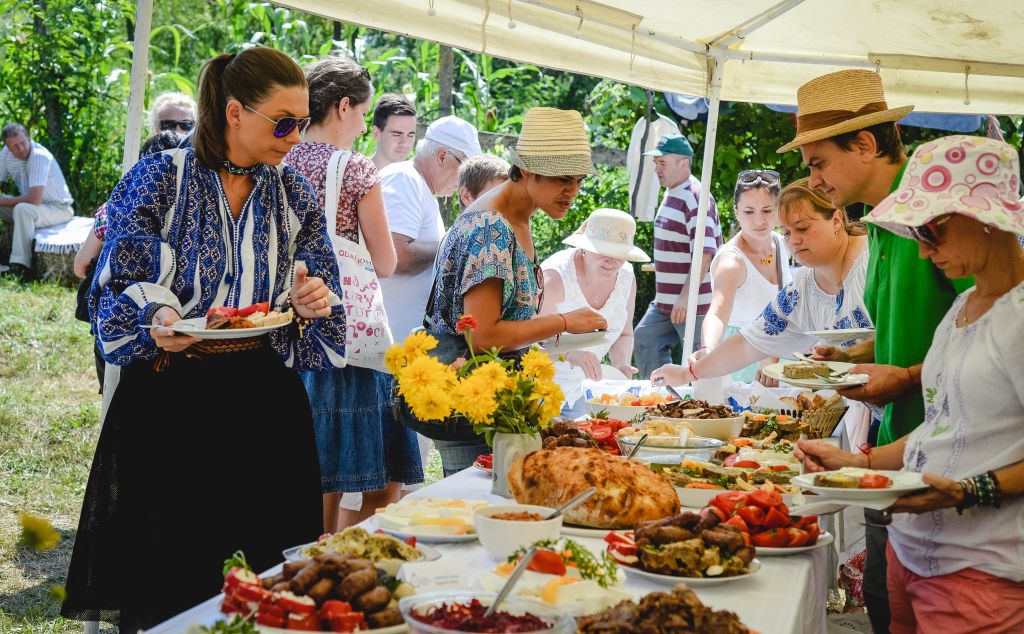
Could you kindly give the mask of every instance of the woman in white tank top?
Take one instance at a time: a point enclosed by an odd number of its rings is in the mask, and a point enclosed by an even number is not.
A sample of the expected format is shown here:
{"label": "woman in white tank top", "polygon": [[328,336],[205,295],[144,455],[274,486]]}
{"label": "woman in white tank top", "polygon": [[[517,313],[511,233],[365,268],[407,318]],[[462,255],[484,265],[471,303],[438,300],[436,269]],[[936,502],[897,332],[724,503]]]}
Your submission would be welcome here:
{"label": "woman in white tank top", "polygon": [[[633,348],[633,318],[636,289],[635,276],[630,262],[645,262],[651,260],[646,253],[633,245],[635,221],[628,213],[612,209],[599,209],[594,211],[577,231],[562,242],[575,247],[557,252],[543,262],[544,294],[541,315],[588,307],[596,311],[606,319],[608,331],[605,341],[598,345],[567,353],[564,358],[570,367],[581,369],[586,378],[597,380],[601,378],[601,362],[608,354],[611,364],[628,378],[638,371],[631,364]],[[564,394],[570,406],[580,398],[581,392],[578,388]]]}
{"label": "woman in white tank top", "polygon": [[[703,353],[707,353],[725,339],[753,321],[773,299],[781,288],[791,281],[791,274],[788,266],[789,254],[782,240],[773,231],[779,222],[775,202],[780,190],[779,174],[771,170],[750,170],[739,173],[734,195],[734,210],[740,229],[718,252],[712,261],[711,268],[714,289],[711,304],[703,323],[702,331]],[[748,366],[730,374],[732,380],[748,383],[758,380],[765,382],[758,369],[778,359],[768,359]]]}

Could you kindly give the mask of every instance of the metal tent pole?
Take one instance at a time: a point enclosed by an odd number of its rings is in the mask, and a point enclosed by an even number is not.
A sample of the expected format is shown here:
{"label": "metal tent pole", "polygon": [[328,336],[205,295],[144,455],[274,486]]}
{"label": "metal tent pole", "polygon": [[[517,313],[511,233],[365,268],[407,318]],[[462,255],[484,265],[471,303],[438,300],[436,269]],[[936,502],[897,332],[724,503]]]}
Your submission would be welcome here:
{"label": "metal tent pole", "polygon": [[704,259],[704,236],[707,224],[707,215],[710,199],[710,187],[718,124],[723,62],[716,57],[708,57],[710,89],[710,100],[704,145],[700,191],[695,239],[691,246],[692,261],[688,281],[688,292],[684,342],[682,358],[684,363],[687,356],[692,352],[695,332],[695,317],[697,312],[700,280],[694,280],[694,274],[699,274]]}
{"label": "metal tent pole", "polygon": [[136,15],[129,97],[122,168],[124,174],[137,162],[142,139],[142,135],[145,95],[148,82],[148,64],[150,37],[152,25],[153,0],[138,0]]}

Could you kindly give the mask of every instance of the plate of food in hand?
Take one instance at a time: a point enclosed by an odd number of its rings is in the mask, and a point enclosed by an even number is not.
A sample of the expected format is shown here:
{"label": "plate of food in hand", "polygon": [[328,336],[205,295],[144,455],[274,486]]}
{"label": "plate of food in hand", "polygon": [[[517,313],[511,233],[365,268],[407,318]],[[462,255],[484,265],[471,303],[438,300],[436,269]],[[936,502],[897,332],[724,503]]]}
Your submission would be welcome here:
{"label": "plate of food in hand", "polygon": [[763,374],[769,377],[794,386],[812,389],[840,389],[859,386],[867,383],[869,377],[865,374],[848,374],[855,364],[840,362],[810,361],[787,361],[767,365],[762,370]]}
{"label": "plate of food in hand", "polygon": [[224,594],[220,609],[223,614],[230,616],[236,614],[255,623],[257,631],[276,634],[283,631],[345,632],[368,630],[383,634],[395,634],[408,631],[397,602],[415,593],[412,586],[393,577],[369,559],[336,553],[323,553],[311,558],[285,563],[278,574],[260,577],[249,568],[242,553],[237,553],[225,563]]}
{"label": "plate of food in hand", "polygon": [[485,455],[479,455],[473,463],[473,467],[490,475],[493,471],[493,454],[487,454]]}
{"label": "plate of food in hand", "polygon": [[716,514],[725,524],[739,528],[744,539],[755,547],[758,556],[785,556],[825,547],[834,541],[833,537],[820,529],[817,516],[805,516],[791,515],[791,511],[778,493],[762,490],[751,492],[733,491],[722,493],[711,499],[705,511]]}
{"label": "plate of food in hand", "polygon": [[317,541],[283,550],[284,559],[289,562],[312,558],[325,553],[334,553],[367,558],[375,562],[378,568],[383,568],[393,575],[397,574],[398,568],[404,563],[414,561],[432,561],[440,558],[440,552],[430,546],[418,544],[415,537],[411,537],[404,541],[380,531],[371,533],[360,527],[354,526],[333,534],[324,534]]}
{"label": "plate of food in hand", "polygon": [[370,520],[376,527],[391,535],[401,539],[415,538],[421,543],[449,543],[475,541],[477,537],[473,513],[476,509],[488,506],[488,501],[432,498],[407,498],[377,510],[376,514]]}
{"label": "plate of food in hand", "polygon": [[177,333],[201,339],[235,339],[259,336],[289,324],[293,318],[293,312],[290,308],[284,312],[270,309],[268,302],[262,302],[242,308],[223,307],[214,307],[209,310],[206,317],[179,320],[167,327]]}
{"label": "plate of food in hand", "polygon": [[795,484],[825,497],[851,505],[867,505],[871,508],[884,508],[902,496],[922,491],[930,488],[924,482],[920,473],[908,471],[876,470],[848,467],[839,470],[803,474],[792,479]]}
{"label": "plate of food in hand", "polygon": [[605,342],[608,336],[608,330],[600,330],[584,333],[563,333],[558,336],[550,338],[539,343],[546,353],[555,354],[567,352],[595,346]]}
{"label": "plate of food in hand", "polygon": [[609,554],[626,569],[627,573],[660,583],[674,585],[681,581],[692,587],[717,585],[749,577],[761,568],[760,561],[755,558],[756,548],[747,544],[741,528],[723,521],[721,513],[706,507],[700,514],[688,511],[662,519],[640,523],[633,531],[614,531],[605,537]]}

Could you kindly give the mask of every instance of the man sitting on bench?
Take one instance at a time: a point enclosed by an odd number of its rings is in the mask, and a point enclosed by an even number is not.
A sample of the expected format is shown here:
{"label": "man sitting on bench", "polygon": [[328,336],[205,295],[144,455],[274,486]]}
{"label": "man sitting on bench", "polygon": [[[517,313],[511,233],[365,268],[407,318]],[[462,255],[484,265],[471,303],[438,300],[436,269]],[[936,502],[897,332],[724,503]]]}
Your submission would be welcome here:
{"label": "man sitting on bench", "polygon": [[20,196],[0,196],[0,219],[12,226],[13,239],[10,260],[10,273],[21,279],[29,279],[32,275],[32,243],[36,229],[68,222],[73,216],[73,200],[59,165],[51,153],[45,148],[31,139],[25,127],[17,123],[10,123],[2,128],[3,148],[0,152],[0,183],[4,182],[9,175],[14,181]]}

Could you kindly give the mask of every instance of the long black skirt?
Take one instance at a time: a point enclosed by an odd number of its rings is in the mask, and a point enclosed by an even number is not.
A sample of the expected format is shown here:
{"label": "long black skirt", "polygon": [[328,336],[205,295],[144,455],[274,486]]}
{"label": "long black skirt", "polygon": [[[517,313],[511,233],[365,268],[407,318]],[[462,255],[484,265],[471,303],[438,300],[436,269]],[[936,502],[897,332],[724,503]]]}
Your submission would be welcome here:
{"label": "long black skirt", "polygon": [[161,373],[154,370],[152,362],[140,362],[124,367],[98,442],[87,488],[67,581],[67,599],[62,608],[64,617],[120,623],[123,633],[150,627],[220,592],[223,561],[240,549],[258,573],[281,561],[283,548],[315,540],[323,528],[320,477],[310,406],[298,373],[285,366],[271,349],[262,349],[190,358],[178,353]]}

